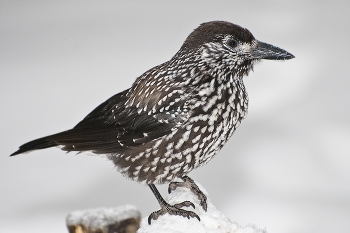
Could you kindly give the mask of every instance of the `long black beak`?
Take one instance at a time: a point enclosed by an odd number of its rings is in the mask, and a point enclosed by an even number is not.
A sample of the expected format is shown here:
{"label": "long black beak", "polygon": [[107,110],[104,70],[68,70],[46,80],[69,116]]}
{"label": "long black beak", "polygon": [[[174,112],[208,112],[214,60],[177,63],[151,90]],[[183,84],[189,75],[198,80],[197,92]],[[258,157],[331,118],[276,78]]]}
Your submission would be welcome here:
{"label": "long black beak", "polygon": [[269,44],[259,41],[258,42],[258,46],[253,50],[251,54],[253,59],[258,59],[277,60],[288,60],[294,58],[294,55],[284,50]]}

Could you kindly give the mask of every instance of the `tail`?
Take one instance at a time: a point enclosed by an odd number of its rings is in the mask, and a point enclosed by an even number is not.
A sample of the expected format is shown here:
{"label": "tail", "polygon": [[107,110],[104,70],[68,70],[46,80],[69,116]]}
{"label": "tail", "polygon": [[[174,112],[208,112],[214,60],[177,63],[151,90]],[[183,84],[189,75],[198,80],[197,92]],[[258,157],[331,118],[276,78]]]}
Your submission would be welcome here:
{"label": "tail", "polygon": [[46,137],[45,137],[34,140],[26,143],[20,146],[18,150],[10,155],[10,156],[14,156],[19,154],[29,152],[33,150],[42,149],[53,147],[58,145],[55,141],[49,140],[50,136]]}

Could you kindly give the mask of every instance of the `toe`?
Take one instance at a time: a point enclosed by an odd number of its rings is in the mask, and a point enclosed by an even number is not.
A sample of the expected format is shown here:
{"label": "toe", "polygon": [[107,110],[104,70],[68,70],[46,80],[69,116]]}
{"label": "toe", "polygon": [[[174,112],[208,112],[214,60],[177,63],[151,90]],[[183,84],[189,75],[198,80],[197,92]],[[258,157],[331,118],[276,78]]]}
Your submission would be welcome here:
{"label": "toe", "polygon": [[191,202],[189,201],[185,201],[174,205],[174,207],[175,207],[179,209],[183,207],[187,207],[191,206],[192,207],[195,209],[195,205]]}

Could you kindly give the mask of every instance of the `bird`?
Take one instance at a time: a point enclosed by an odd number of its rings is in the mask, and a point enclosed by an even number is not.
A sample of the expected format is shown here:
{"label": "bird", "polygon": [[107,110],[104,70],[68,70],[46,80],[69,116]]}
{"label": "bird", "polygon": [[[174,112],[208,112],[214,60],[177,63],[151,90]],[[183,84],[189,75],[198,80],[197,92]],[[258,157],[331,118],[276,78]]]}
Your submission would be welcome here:
{"label": "bird", "polygon": [[192,211],[182,209],[182,207],[195,207],[192,202],[186,201],[172,205],[166,202],[155,186],[161,184],[169,184],[168,193],[179,187],[186,187],[198,197],[200,206],[207,211],[207,198],[192,179],[188,175],[191,171],[208,163],[219,151],[233,134],[247,114],[248,108],[248,96],[243,79],[251,71],[256,63],[262,60],[288,60],[295,57],[291,53],[270,44],[257,40],[249,30],[238,25],[224,21],[209,21],[201,24],[189,34],[177,53],[169,60],[148,70],[136,79],[130,88],[116,94],[98,106],[72,129],[37,139],[21,145],[18,150],[9,156],[13,156],[35,150],[57,147],[66,152],[91,152],[96,155],[105,156],[112,161],[119,172],[126,177],[141,184],[148,185],[161,207],[149,215],[148,223],[167,213],[188,218],[197,218],[200,222],[200,217]]}

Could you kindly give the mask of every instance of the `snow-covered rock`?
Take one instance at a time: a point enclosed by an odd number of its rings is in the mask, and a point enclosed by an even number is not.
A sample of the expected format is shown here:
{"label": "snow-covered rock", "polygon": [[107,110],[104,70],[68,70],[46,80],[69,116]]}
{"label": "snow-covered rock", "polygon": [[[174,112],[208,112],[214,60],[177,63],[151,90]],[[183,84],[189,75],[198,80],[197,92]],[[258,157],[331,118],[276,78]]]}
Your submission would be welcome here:
{"label": "snow-covered rock", "polygon": [[83,210],[79,210],[72,212],[67,216],[66,221],[67,226],[70,233],[92,233],[97,232],[101,233],[122,232],[134,232],[138,229],[140,224],[141,216],[140,212],[134,207],[130,205],[127,205],[114,208],[102,208]]}

